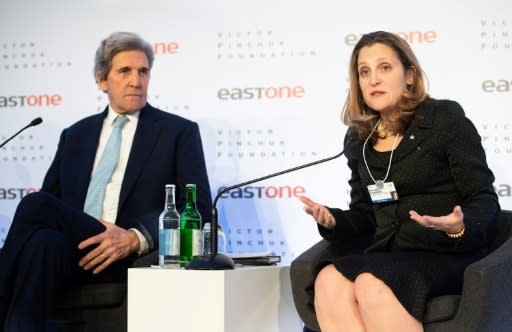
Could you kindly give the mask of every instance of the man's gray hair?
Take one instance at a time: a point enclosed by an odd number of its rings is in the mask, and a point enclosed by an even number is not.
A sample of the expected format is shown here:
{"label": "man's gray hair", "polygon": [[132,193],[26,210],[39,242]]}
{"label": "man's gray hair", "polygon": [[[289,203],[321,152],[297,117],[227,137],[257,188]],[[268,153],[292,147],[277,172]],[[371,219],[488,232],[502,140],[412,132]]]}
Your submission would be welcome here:
{"label": "man's gray hair", "polygon": [[125,51],[139,50],[145,53],[147,57],[149,65],[149,69],[151,69],[154,61],[154,53],[151,45],[136,34],[128,32],[115,32],[102,41],[96,52],[94,68],[94,76],[99,75],[101,79],[106,80],[112,66],[112,60],[114,56],[120,52]]}

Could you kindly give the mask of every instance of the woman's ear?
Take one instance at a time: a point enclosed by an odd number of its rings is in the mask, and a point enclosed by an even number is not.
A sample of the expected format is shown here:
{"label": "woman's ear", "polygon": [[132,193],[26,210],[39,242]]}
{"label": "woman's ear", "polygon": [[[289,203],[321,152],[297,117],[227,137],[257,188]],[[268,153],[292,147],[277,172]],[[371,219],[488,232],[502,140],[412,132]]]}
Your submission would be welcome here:
{"label": "woman's ear", "polygon": [[407,69],[406,76],[406,84],[408,85],[412,85],[414,82],[416,74],[416,68],[415,66],[411,66]]}

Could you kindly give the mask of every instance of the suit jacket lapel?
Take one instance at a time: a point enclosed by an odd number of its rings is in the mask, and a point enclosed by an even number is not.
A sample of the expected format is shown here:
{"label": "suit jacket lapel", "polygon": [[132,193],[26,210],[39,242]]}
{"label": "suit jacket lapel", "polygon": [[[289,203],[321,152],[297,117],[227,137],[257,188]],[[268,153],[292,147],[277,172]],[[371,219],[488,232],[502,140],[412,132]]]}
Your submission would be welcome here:
{"label": "suit jacket lapel", "polygon": [[119,201],[118,210],[119,212],[124,204],[130,192],[133,188],[146,163],[150,157],[155,146],[161,129],[158,125],[158,120],[159,116],[157,111],[152,108],[149,104],[147,104],[141,111],[137,127],[131,149],[122,184]]}
{"label": "suit jacket lapel", "polygon": [[[433,115],[432,107],[427,101],[417,108],[416,114],[411,124],[404,134],[403,138],[393,154],[393,163],[403,159],[420,147],[425,138],[425,135],[423,129],[432,127]],[[368,153],[370,142],[367,142],[365,157],[367,163],[370,168],[380,168],[384,169],[388,167],[389,159],[385,159],[380,158],[374,153]],[[362,153],[363,147],[363,142],[359,140],[353,139],[353,142],[348,147],[347,155],[354,159],[364,162]]]}
{"label": "suit jacket lapel", "polygon": [[432,128],[433,114],[432,108],[428,102],[425,102],[417,109],[415,117],[411,124],[404,134],[404,136],[398,147],[395,151],[393,155],[393,162],[399,161],[403,159],[412,153],[417,149],[419,149],[421,145],[425,138],[425,131],[421,129]]}
{"label": "suit jacket lapel", "polygon": [[91,176],[100,136],[101,131],[104,119],[108,110],[107,107],[103,112],[97,115],[92,118],[89,125],[87,126],[82,134],[83,140],[81,143],[80,154],[80,158],[77,158],[78,163],[74,164],[76,168],[73,172],[77,175],[73,177],[74,186],[76,186],[76,192],[80,194],[79,201],[82,207],[84,204]]}

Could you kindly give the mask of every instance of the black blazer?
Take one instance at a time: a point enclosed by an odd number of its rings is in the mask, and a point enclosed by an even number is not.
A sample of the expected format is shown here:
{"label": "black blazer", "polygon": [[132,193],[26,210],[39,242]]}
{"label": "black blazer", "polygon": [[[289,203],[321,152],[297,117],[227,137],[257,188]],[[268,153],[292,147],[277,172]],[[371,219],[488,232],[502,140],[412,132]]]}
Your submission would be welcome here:
{"label": "black blazer", "polygon": [[[349,183],[351,188],[350,210],[330,209],[337,221],[335,230],[331,231],[319,226],[320,233],[327,239],[342,241],[348,237],[371,232],[375,234],[374,243],[366,250],[431,250],[439,252],[486,252],[488,225],[494,221],[499,209],[498,199],[493,187],[494,177],[486,162],[486,158],[479,134],[458,103],[452,101],[428,99],[418,107],[412,122],[394,153],[388,180],[393,182],[399,196],[399,201],[383,204],[372,204],[366,187],[373,183],[364,162],[362,153],[363,143],[352,128],[348,130],[345,139],[345,150],[351,172]],[[443,232],[423,227],[409,218],[409,210],[415,210],[420,214],[439,216],[449,214],[456,205],[461,205],[466,229],[465,235],[459,239],[451,239]],[[367,144],[365,154],[368,165],[375,179],[382,179],[386,175],[390,153],[381,153],[373,150],[371,144]]]}
{"label": "black blazer", "polygon": [[[197,183],[198,192],[197,196],[198,208],[203,217],[203,222],[209,219],[211,212],[211,196],[198,124],[181,117],[154,108],[147,104],[141,111],[121,188],[116,225],[126,229],[135,228],[142,232],[148,241],[151,250],[158,248],[158,217],[165,205],[165,184],[177,184],[176,201],[179,212],[183,209],[185,198],[185,183]],[[45,177],[42,188],[43,191],[51,192],[72,206],[82,210],[85,201],[103,121],[107,113],[107,109],[102,113],[88,117],[74,124],[62,132],[56,155]]]}

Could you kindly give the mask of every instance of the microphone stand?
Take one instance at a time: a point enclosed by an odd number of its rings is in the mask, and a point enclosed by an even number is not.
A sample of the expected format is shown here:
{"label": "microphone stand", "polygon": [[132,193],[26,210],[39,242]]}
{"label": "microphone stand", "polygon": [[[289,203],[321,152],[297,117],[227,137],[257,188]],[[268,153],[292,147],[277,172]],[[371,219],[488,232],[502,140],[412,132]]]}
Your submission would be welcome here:
{"label": "microphone stand", "polygon": [[11,140],[14,138],[23,131],[28,128],[32,126],[35,126],[41,123],[43,118],[39,117],[30,122],[30,123],[21,129],[12,136],[5,141],[0,145],[0,149],[1,148]]}
{"label": "microphone stand", "polygon": [[227,187],[219,191],[214,199],[211,217],[211,253],[209,254],[200,256],[188,263],[185,268],[195,270],[220,270],[233,269],[235,264],[231,257],[218,253],[217,243],[218,239],[218,215],[216,207],[216,204],[221,195],[231,190],[281,175],[315,165],[335,159],[344,154],[344,150],[333,156],[298,166],[261,177]]}

